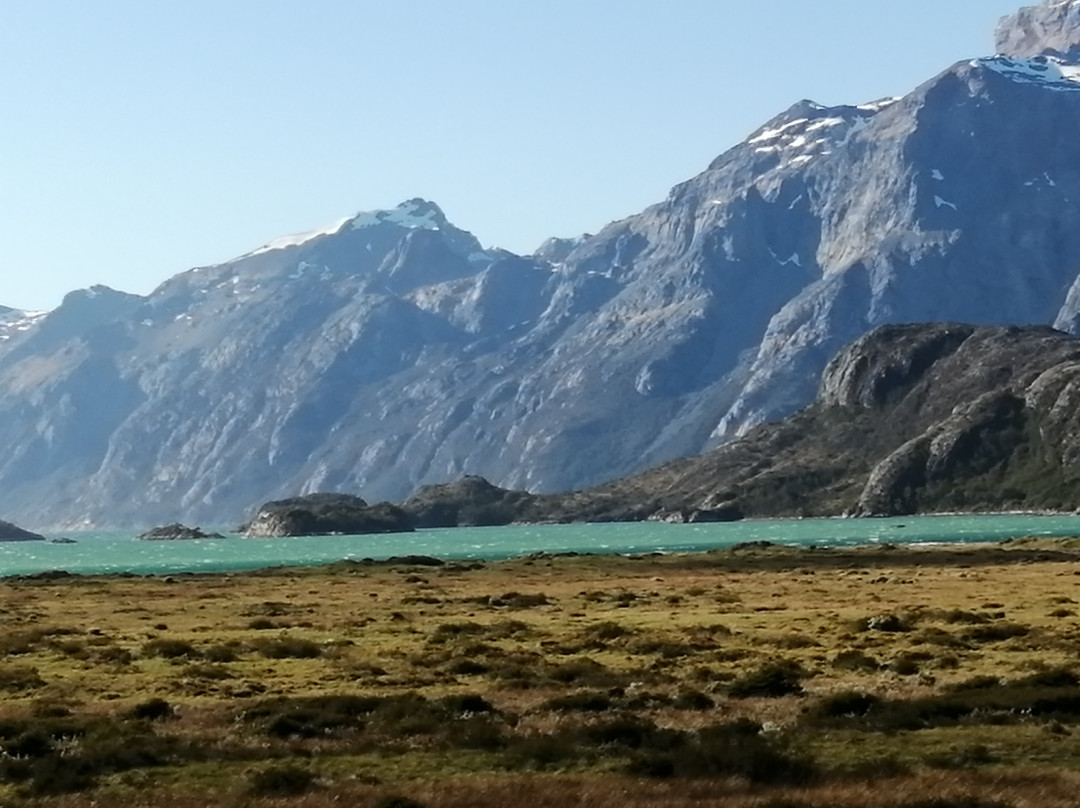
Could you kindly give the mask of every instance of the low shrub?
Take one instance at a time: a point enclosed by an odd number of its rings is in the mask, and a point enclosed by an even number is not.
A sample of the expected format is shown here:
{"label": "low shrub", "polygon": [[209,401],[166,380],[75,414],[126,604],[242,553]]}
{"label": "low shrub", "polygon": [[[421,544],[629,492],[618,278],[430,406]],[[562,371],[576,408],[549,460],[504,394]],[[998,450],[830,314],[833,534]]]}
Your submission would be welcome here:
{"label": "low shrub", "polygon": [[465,676],[472,675],[481,675],[489,672],[491,668],[487,665],[470,658],[463,658],[452,661],[445,669],[452,674]]}
{"label": "low shrub", "polygon": [[583,658],[552,667],[548,672],[548,677],[555,682],[562,684],[584,686],[609,686],[615,684],[618,677],[602,664],[589,658]]}
{"label": "low shrub", "polygon": [[734,698],[766,697],[771,698],[801,694],[803,690],[801,681],[805,674],[798,664],[788,661],[771,662],[738,678],[729,686],[728,693]]}
{"label": "low shrub", "polygon": [[830,664],[834,669],[841,670],[863,672],[870,672],[879,670],[881,666],[876,660],[861,651],[853,650],[839,652],[833,659]]}
{"label": "low shrub", "polygon": [[[877,700],[861,703],[866,709],[842,712],[840,705],[827,710],[825,699],[803,717],[811,723],[829,718],[872,730],[885,731],[913,730],[964,723],[995,724],[1011,723],[1033,718],[1062,721],[1080,721],[1080,690],[1074,685],[1056,683],[1072,681],[1068,671],[1048,671],[1025,678],[1002,684],[991,677],[980,677],[956,684],[939,694],[913,699]],[[1039,684],[1038,676],[1045,676],[1050,685]]]}
{"label": "low shrub", "polygon": [[256,652],[269,659],[310,659],[319,657],[324,653],[321,645],[308,639],[296,637],[277,637],[275,638],[260,638],[253,641],[251,645]]}
{"label": "low shrub", "polygon": [[604,712],[615,708],[615,704],[610,696],[604,693],[592,692],[582,692],[555,697],[542,703],[539,709],[558,712]]}
{"label": "low shrub", "polygon": [[127,716],[131,718],[144,720],[155,721],[170,718],[174,715],[174,711],[171,705],[165,700],[161,698],[155,697],[135,705],[127,712]]}
{"label": "low shrub", "polygon": [[665,739],[670,749],[641,751],[634,755],[628,767],[630,774],[652,777],[708,778],[737,776],[756,784],[787,785],[806,783],[815,776],[816,768],[810,760],[793,752],[780,739],[762,734],[760,725],[747,719],[704,728],[694,733],[686,733],[679,737]]}
{"label": "low shrub", "polygon": [[548,605],[551,603],[548,597],[542,593],[529,593],[509,592],[490,600],[490,605],[494,607],[503,607],[513,609],[525,609]]}
{"label": "low shrub", "polygon": [[197,658],[201,656],[200,652],[189,642],[183,640],[162,638],[149,641],[142,647],[142,656],[149,658],[156,657],[167,659],[192,658]]}
{"label": "low shrub", "polygon": [[815,719],[826,719],[861,717],[878,707],[881,703],[881,699],[876,696],[856,691],[841,691],[824,697],[810,708],[808,715]]}
{"label": "low shrub", "polygon": [[252,773],[249,777],[248,792],[257,796],[297,796],[307,793],[315,786],[316,776],[308,769],[293,765],[286,764],[273,766]]}
{"label": "low shrub", "polygon": [[236,661],[239,657],[239,648],[238,644],[226,643],[221,643],[208,646],[203,653],[204,657],[208,662],[217,663],[227,663]]}
{"label": "low shrub", "polygon": [[1002,621],[976,627],[964,633],[962,638],[974,642],[1000,642],[1029,634],[1031,629],[1027,626],[1006,621]]}
{"label": "low shrub", "polygon": [[13,692],[22,692],[39,688],[46,684],[35,667],[24,665],[7,665],[0,668],[0,691]]}
{"label": "low shrub", "polygon": [[697,690],[684,690],[675,696],[673,702],[673,706],[679,709],[701,711],[712,709],[715,705],[715,701],[707,695]]}

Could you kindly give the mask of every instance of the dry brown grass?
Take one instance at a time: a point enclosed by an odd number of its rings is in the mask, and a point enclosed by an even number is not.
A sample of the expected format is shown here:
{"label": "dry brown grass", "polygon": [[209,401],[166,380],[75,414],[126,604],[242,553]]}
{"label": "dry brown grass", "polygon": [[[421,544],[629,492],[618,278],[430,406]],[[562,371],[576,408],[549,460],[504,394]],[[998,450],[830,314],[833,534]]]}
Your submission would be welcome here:
{"label": "dry brown grass", "polygon": [[[319,775],[319,788],[290,802],[315,806],[345,799],[361,806],[398,791],[426,805],[771,805],[893,806],[909,796],[972,794],[1009,805],[1067,805],[1080,765],[1071,719],[1012,716],[994,725],[972,720],[891,735],[853,724],[825,730],[806,725],[805,710],[828,695],[852,689],[892,701],[928,697],[981,675],[1013,680],[1040,670],[1078,667],[1080,556],[1068,542],[1019,543],[993,547],[792,551],[772,548],[649,558],[589,557],[523,559],[480,566],[396,567],[344,563],[321,569],[138,578],[108,577],[0,581],[0,722],[63,707],[78,716],[114,717],[154,696],[164,699],[177,711],[159,730],[221,755],[105,775],[91,792],[49,797],[49,804],[86,805],[92,798],[120,804],[189,805],[214,793],[242,802],[254,799],[243,788],[252,771],[275,760],[299,760]],[[813,754],[834,772],[807,791],[752,789],[744,782],[703,780],[633,781],[618,773],[624,757],[604,753],[533,776],[507,772],[499,747],[471,751],[424,733],[374,747],[370,732],[268,741],[236,717],[263,699],[349,694],[388,697],[405,693],[436,701],[453,694],[480,693],[506,715],[510,734],[555,733],[618,713],[684,732],[743,717],[762,723]],[[778,661],[797,671],[802,695],[729,697],[731,684]],[[584,693],[611,700],[611,709],[597,713],[556,710],[553,700]],[[903,771],[901,780],[881,782],[891,768]]]}

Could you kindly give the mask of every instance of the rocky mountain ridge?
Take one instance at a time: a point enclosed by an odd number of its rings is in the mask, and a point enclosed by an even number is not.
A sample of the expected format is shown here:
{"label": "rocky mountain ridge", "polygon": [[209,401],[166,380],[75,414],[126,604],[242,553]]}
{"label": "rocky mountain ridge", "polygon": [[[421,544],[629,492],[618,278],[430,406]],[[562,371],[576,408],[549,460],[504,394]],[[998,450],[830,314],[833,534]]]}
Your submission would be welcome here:
{"label": "rocky mountain ridge", "polygon": [[1075,332],[1080,322],[1080,86],[1071,3],[1047,2],[1004,20],[997,34],[1007,53],[957,63],[900,99],[836,108],[800,101],[717,158],[703,173],[673,188],[667,199],[592,236],[548,242],[531,257],[487,249],[424,199],[343,220],[319,232],[279,239],[234,260],[178,274],[145,298],[97,287],[70,295],[58,309],[41,316],[0,311],[0,431],[10,451],[0,461],[0,514],[39,527],[234,522],[257,503],[317,491],[358,491],[373,499],[402,500],[418,487],[478,473],[500,486],[541,493],[592,486],[734,440],[812,401],[824,365],[842,346],[877,325],[937,320],[981,324],[1051,324]]}
{"label": "rocky mountain ridge", "polygon": [[878,327],[843,349],[826,367],[814,403],[782,421],[758,426],[739,439],[697,457],[679,460],[634,476],[585,491],[537,498],[516,513],[516,520],[625,520],[629,519],[704,520],[719,509],[755,517],[806,516],[883,516],[923,512],[1037,510],[1072,511],[1080,509],[1080,339],[1046,327],[979,327],[962,324],[913,324]]}

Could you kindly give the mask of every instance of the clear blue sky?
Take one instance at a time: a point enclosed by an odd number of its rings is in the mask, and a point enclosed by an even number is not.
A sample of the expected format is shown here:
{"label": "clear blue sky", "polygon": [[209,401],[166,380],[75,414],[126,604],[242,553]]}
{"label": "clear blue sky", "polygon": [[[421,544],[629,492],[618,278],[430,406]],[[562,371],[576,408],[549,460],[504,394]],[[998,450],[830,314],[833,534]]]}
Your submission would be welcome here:
{"label": "clear blue sky", "polygon": [[388,207],[414,195],[430,198],[485,244],[528,253],[549,235],[577,235],[641,210],[794,101],[807,97],[824,104],[858,103],[906,92],[960,59],[992,53],[995,21],[1022,4],[1021,0],[549,0],[417,0],[407,3],[361,0],[184,0],[0,0],[0,304],[31,309],[53,308],[67,291],[98,283],[143,294],[176,272],[229,259],[284,234],[312,229],[361,210]]}

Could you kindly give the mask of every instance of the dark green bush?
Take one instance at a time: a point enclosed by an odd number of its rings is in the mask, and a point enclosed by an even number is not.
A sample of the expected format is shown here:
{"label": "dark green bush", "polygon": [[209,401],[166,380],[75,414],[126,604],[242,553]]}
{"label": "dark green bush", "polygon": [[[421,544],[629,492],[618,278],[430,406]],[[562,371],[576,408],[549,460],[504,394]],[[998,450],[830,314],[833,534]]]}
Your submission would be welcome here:
{"label": "dark green bush", "polygon": [[[758,784],[785,785],[805,783],[815,775],[816,769],[809,760],[792,752],[781,740],[762,734],[760,725],[747,719],[734,722],[711,726],[686,735],[681,743],[674,743],[671,750],[643,750],[634,756],[629,766],[630,773],[650,777],[741,777]],[[666,739],[670,745],[673,739]]]}
{"label": "dark green bush", "polygon": [[735,698],[768,697],[770,698],[801,694],[803,690],[801,682],[805,675],[801,668],[795,663],[787,661],[769,663],[736,679],[729,687],[729,695]]}
{"label": "dark green bush", "polygon": [[673,706],[679,709],[686,710],[707,710],[715,707],[715,701],[707,695],[697,690],[685,690],[676,695],[673,701]]}
{"label": "dark green bush", "polygon": [[847,718],[864,716],[881,704],[881,699],[873,695],[855,691],[843,691],[826,696],[816,703],[809,711],[809,715],[818,719]]}
{"label": "dark green bush", "polygon": [[127,714],[131,718],[154,721],[169,718],[174,715],[174,711],[171,705],[165,700],[161,698],[152,698],[148,700],[137,704],[132,707]]}
{"label": "dark green bush", "polygon": [[309,770],[298,766],[285,764],[274,766],[254,772],[249,777],[249,793],[259,796],[295,796],[305,794],[315,786],[316,776]]}

